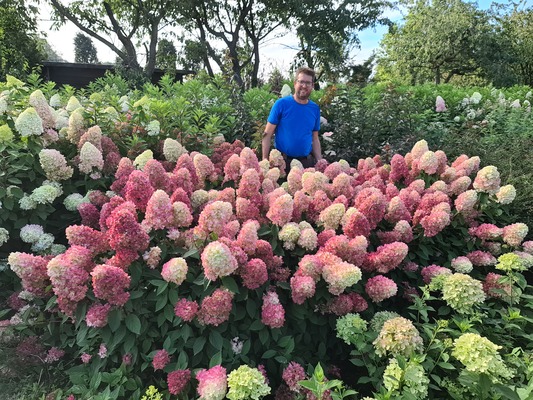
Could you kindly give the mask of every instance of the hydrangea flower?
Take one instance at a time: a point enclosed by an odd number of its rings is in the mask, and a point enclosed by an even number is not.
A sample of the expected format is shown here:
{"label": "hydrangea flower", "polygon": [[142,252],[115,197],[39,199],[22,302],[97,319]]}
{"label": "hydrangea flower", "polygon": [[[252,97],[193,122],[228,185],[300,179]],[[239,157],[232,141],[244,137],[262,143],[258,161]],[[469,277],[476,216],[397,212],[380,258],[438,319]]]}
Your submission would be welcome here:
{"label": "hydrangea flower", "polygon": [[514,224],[508,225],[503,228],[503,232],[502,237],[504,241],[511,246],[518,247],[522,242],[527,235],[529,229],[527,225],[523,223],[516,223]]}
{"label": "hydrangea flower", "polygon": [[398,313],[389,311],[378,311],[378,312],[374,314],[374,315],[370,321],[370,327],[373,331],[378,333],[380,332],[382,328],[384,323],[389,320],[400,316]]}
{"label": "hydrangea flower", "polygon": [[220,277],[226,276],[231,274],[239,267],[236,259],[227,245],[219,241],[215,241],[208,244],[204,249],[201,255],[202,264],[206,278],[213,281]]}
{"label": "hydrangea flower", "polygon": [[497,201],[501,204],[508,204],[512,203],[516,196],[516,190],[514,186],[509,184],[501,187],[500,188],[496,194]]}
{"label": "hydrangea flower", "polygon": [[339,262],[327,263],[322,270],[322,277],[328,284],[328,291],[334,295],[338,295],[344,291],[344,290],[360,281],[362,276],[360,268],[348,262],[341,261]]}
{"label": "hydrangea flower", "polygon": [[410,395],[417,399],[426,399],[428,395],[429,378],[427,377],[423,366],[413,360],[409,360],[402,369],[399,364],[396,358],[392,358],[389,363],[384,372],[383,379],[383,383],[386,389],[390,392],[400,392],[401,395]]}
{"label": "hydrangea flower", "polygon": [[257,400],[269,394],[270,394],[271,389],[265,381],[263,374],[256,368],[252,368],[246,365],[241,365],[240,367],[230,373],[227,378],[229,390],[225,397],[231,400],[246,400],[250,399]]}
{"label": "hydrangea flower", "polygon": [[170,372],[167,376],[167,382],[169,393],[173,395],[178,395],[183,392],[185,388],[189,382],[191,378],[191,372],[188,368],[184,370],[178,370]]}
{"label": "hydrangea flower", "polygon": [[473,265],[471,261],[465,256],[460,256],[453,259],[452,259],[451,263],[451,267],[457,272],[467,274],[471,272],[473,268]]}
{"label": "hydrangea flower", "polygon": [[198,381],[197,391],[199,395],[199,400],[221,400],[225,398],[227,389],[227,382],[226,369],[219,365],[217,365],[207,370],[203,369],[196,374],[196,378]]}
{"label": "hydrangea flower", "polygon": [[293,276],[290,280],[291,294],[294,303],[299,304],[303,304],[305,300],[314,296],[316,287],[315,280],[310,276],[300,275]]}
{"label": "hydrangea flower", "polygon": [[482,303],[486,297],[482,283],[472,278],[468,275],[460,273],[454,273],[456,274],[446,275],[442,283],[442,297],[450,307],[461,314],[468,314],[473,312],[473,307],[478,304]]}
{"label": "hydrangea flower", "polygon": [[218,288],[210,296],[206,296],[201,303],[201,307],[197,315],[200,324],[205,325],[212,325],[217,326],[228,320],[232,307],[233,293],[225,289]]}
{"label": "hydrangea flower", "polygon": [[4,228],[0,228],[0,246],[4,245],[9,239],[9,232],[8,230]]}
{"label": "hydrangea flower", "polygon": [[20,229],[20,233],[19,234],[22,241],[28,243],[33,243],[37,242],[40,236],[44,234],[44,231],[42,226],[37,224],[27,224]]}
{"label": "hydrangea flower", "polygon": [[361,318],[359,314],[349,313],[337,319],[336,323],[336,327],[337,337],[343,340],[347,344],[355,344],[357,340],[358,335],[362,333],[367,331],[367,322]]}
{"label": "hydrangea flower", "polygon": [[161,274],[163,279],[168,282],[172,282],[179,286],[183,283],[186,278],[188,268],[186,260],[180,257],[172,258],[163,265]]}
{"label": "hydrangea flower", "polygon": [[411,321],[402,317],[397,317],[386,321],[383,325],[381,330],[378,336],[373,343],[375,347],[376,354],[381,356],[390,355],[402,355],[406,357],[410,356],[413,352],[420,351],[423,345],[423,341],[418,331]]}
{"label": "hydrangea flower", "polygon": [[365,286],[365,291],[368,295],[374,302],[378,303],[397,294],[397,284],[391,279],[382,275],[377,275],[377,276],[370,278],[367,282]]}
{"label": "hydrangea flower", "polygon": [[291,361],[283,371],[282,376],[283,381],[287,384],[288,388],[293,392],[299,393],[302,388],[301,387],[298,382],[302,380],[306,379],[306,374],[304,369],[298,362]]}
{"label": "hydrangea flower", "polygon": [[0,125],[0,143],[7,143],[11,142],[14,136],[13,132],[7,124],[2,124],[4,125]]}
{"label": "hydrangea flower", "polygon": [[78,167],[81,173],[89,174],[92,173],[94,169],[101,171],[104,165],[104,161],[103,156],[100,150],[90,142],[85,142],[80,150],[80,162]]}
{"label": "hydrangea flower", "polygon": [[107,325],[109,312],[111,309],[111,304],[105,304],[104,305],[98,304],[93,304],[88,310],[85,318],[87,326],[101,328]]}
{"label": "hydrangea flower", "polygon": [[170,361],[170,357],[168,353],[165,349],[161,349],[156,352],[153,358],[152,363],[154,370],[163,370],[165,367]]}
{"label": "hydrangea flower", "polygon": [[496,194],[500,188],[500,176],[499,172],[495,166],[487,166],[480,170],[477,174],[474,180],[473,185],[474,189],[480,192],[486,192],[490,194]]}
{"label": "hydrangea flower", "polygon": [[187,151],[177,140],[170,138],[166,138],[163,144],[163,153],[167,161],[176,162],[183,153],[184,155]]}
{"label": "hydrangea flower", "polygon": [[147,124],[146,129],[148,136],[155,136],[159,135],[160,131],[160,122],[157,120],[152,120]]}
{"label": "hydrangea flower", "polygon": [[285,319],[285,311],[282,304],[280,303],[279,298],[275,291],[270,291],[265,293],[263,297],[263,302],[261,316],[261,320],[263,324],[272,328],[280,328],[284,325]]}
{"label": "hydrangea flower", "polygon": [[34,136],[38,136],[42,134],[44,130],[42,121],[34,107],[30,107],[20,113],[15,121],[15,128],[19,133],[23,137]]}
{"label": "hydrangea flower", "polygon": [[187,322],[189,322],[193,320],[197,313],[199,308],[198,304],[194,301],[185,299],[180,299],[176,304],[174,308],[174,312],[176,316]]}
{"label": "hydrangea flower", "polygon": [[512,253],[507,253],[498,257],[498,262],[495,267],[497,269],[505,272],[510,273],[514,271],[522,271],[526,269],[523,262],[519,255]]}
{"label": "hydrangea flower", "polygon": [[104,264],[95,266],[91,273],[94,295],[98,298],[109,302],[110,304],[120,306],[124,305],[129,300],[130,294],[126,291],[129,287],[131,278],[125,271],[117,267]]}
{"label": "hydrangea flower", "polygon": [[491,342],[490,340],[475,333],[466,333],[454,340],[452,354],[455,358],[465,366],[466,370],[477,374],[486,373],[495,377],[511,377],[511,372],[506,366],[498,352],[501,347]]}
{"label": "hydrangea flower", "polygon": [[334,203],[322,211],[321,212],[317,221],[322,224],[325,230],[330,229],[336,230],[340,224],[346,210],[344,204]]}

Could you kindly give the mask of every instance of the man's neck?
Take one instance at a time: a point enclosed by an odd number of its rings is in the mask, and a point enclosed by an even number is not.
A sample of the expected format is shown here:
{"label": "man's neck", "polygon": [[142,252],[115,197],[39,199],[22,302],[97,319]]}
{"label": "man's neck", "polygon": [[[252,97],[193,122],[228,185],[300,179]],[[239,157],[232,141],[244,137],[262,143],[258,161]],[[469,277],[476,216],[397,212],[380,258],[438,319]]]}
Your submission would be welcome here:
{"label": "man's neck", "polygon": [[294,93],[293,98],[297,103],[302,104],[307,104],[309,101],[309,99],[301,99],[295,95]]}

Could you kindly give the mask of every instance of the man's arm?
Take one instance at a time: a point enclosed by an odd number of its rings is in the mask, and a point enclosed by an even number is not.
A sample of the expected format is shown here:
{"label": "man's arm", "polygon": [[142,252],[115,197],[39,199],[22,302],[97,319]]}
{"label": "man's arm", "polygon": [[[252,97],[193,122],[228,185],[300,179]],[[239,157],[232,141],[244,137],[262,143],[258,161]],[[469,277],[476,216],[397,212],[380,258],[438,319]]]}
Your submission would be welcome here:
{"label": "man's arm", "polygon": [[276,128],[277,125],[275,125],[269,122],[267,122],[263,135],[262,142],[262,159],[268,159],[269,157],[270,150],[272,138],[275,132]]}
{"label": "man's arm", "polygon": [[319,138],[319,132],[317,131],[313,131],[312,146],[312,153],[316,161],[322,159],[321,148],[321,144]]}

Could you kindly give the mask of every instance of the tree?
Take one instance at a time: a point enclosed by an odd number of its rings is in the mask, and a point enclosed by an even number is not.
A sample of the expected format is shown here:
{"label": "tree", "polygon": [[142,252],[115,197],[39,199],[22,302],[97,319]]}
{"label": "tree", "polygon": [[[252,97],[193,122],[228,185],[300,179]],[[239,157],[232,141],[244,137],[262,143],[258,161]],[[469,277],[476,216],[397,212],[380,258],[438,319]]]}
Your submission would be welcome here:
{"label": "tree", "polygon": [[79,32],[75,36],[74,40],[75,52],[75,62],[80,63],[98,63],[97,51],[92,41],[89,37]]}
{"label": "tree", "polygon": [[176,72],[176,67],[177,55],[176,48],[173,43],[173,42],[167,39],[161,39],[158,44],[156,56],[156,67],[164,70],[170,72]]}
{"label": "tree", "polygon": [[[156,61],[156,51],[159,34],[162,27],[175,25],[178,21],[177,16],[182,3],[171,0],[156,0],[138,1],[116,0],[77,0],[73,1],[61,0],[50,0],[55,13],[54,17],[58,26],[68,20],[75,24],[82,32],[103,43],[116,53],[124,67],[139,71],[141,67],[138,60],[137,44],[143,45],[146,55],[146,63],[144,67],[144,72],[148,77],[152,76]],[[117,39],[120,44],[116,44],[113,39]]]}
{"label": "tree", "polygon": [[288,26],[297,26],[296,31],[299,42],[299,50],[295,62],[296,66],[305,65],[315,69],[317,73],[317,79],[324,77],[334,80],[342,73],[347,73],[346,64],[352,49],[359,46],[357,31],[380,24],[389,24],[388,20],[382,17],[383,11],[390,6],[390,2],[383,0],[346,0],[342,1],[320,0],[297,0],[292,2],[293,11]]}
{"label": "tree", "polygon": [[490,26],[488,13],[478,10],[475,4],[464,2],[460,0],[416,0],[409,8],[404,24],[393,26],[385,36],[381,43],[382,50],[378,60],[378,76],[391,76],[400,80],[407,80],[412,84],[429,81],[433,81],[438,85],[441,81],[448,82],[455,76],[480,73],[479,56],[485,51],[482,44],[491,38],[492,30]]}
{"label": "tree", "polygon": [[[250,83],[252,87],[257,87],[260,58],[259,50],[260,44],[282,24],[279,18],[283,4],[280,0],[230,0],[222,2],[215,0],[186,0],[184,4],[182,16],[189,22],[188,27],[196,32],[195,41],[199,42],[196,48],[203,51],[203,62],[211,76],[213,73],[212,60],[217,64],[221,71],[239,86],[244,87],[243,73],[246,69],[250,70]],[[218,41],[222,43],[224,47],[223,52],[214,44]]]}
{"label": "tree", "polygon": [[46,57],[37,35],[37,27],[36,18],[37,10],[34,6],[29,6],[22,0],[3,0],[0,6],[0,77],[9,74],[21,77],[30,72],[33,67],[41,63]]}
{"label": "tree", "polygon": [[503,40],[510,55],[509,68],[513,72],[516,79],[515,83],[533,86],[533,9],[519,10],[516,7],[511,13],[507,14],[501,18],[501,25]]}

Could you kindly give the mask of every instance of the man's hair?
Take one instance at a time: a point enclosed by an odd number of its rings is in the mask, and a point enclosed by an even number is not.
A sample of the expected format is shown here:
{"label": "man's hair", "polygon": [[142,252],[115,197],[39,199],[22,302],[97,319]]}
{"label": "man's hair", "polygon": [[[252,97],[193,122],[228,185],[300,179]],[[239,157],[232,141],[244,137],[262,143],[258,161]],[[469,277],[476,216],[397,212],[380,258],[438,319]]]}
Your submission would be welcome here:
{"label": "man's hair", "polygon": [[313,81],[315,80],[315,71],[312,69],[308,67],[300,67],[296,70],[295,75],[295,80],[298,79],[299,74],[301,73],[312,77]]}

